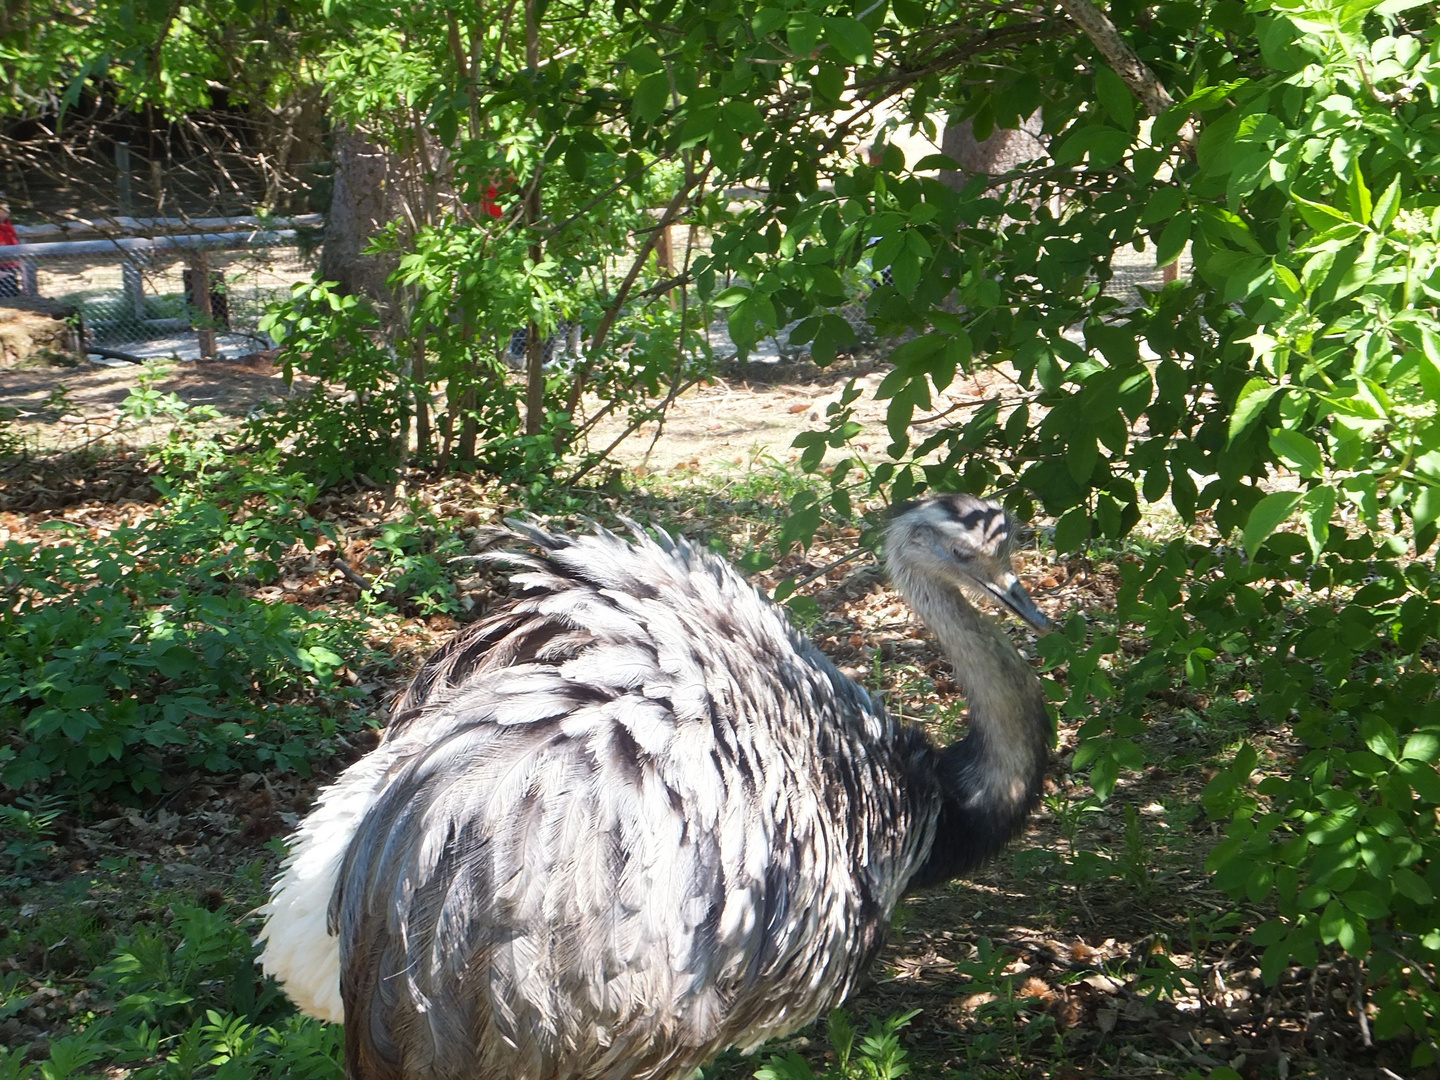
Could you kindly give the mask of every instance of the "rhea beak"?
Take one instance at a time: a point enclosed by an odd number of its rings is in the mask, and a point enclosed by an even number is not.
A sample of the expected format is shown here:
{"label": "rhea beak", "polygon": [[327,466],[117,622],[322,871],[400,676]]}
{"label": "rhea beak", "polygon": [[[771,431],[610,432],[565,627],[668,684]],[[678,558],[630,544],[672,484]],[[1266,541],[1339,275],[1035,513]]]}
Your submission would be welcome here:
{"label": "rhea beak", "polygon": [[1039,609],[1014,573],[1007,571],[995,578],[982,580],[978,583],[998,602],[1016,614],[1042,635],[1051,632],[1054,628],[1048,619]]}

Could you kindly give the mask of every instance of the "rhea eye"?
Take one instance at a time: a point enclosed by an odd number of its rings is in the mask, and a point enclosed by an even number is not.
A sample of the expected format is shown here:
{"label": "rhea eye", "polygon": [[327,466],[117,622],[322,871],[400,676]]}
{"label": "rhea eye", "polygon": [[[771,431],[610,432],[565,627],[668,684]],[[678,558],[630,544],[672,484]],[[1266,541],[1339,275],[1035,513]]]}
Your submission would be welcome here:
{"label": "rhea eye", "polygon": [[958,559],[967,561],[975,558],[979,552],[977,548],[969,539],[955,539],[950,546],[951,553]]}

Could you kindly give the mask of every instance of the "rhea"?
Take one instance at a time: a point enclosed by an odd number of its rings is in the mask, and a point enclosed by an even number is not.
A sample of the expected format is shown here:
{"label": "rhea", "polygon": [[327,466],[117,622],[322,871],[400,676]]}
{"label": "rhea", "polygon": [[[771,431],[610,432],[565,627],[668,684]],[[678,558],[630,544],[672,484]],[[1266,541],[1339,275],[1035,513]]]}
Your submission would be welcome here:
{"label": "rhea", "polygon": [[967,735],[940,748],[920,729],[898,721],[791,626],[785,615],[716,555],[669,536],[556,535],[529,524],[512,524],[512,539],[529,550],[505,553],[519,594],[432,655],[398,704],[380,745],[327,788],[300,827],[266,912],[261,962],[306,1014],[344,1023],[347,1075],[359,1080],[680,1080],[726,1047],[746,1049],[798,1029],[843,1000],[864,974],[904,893],[962,875],[1016,836],[1038,799],[1052,734],[1041,686],[1029,663],[970,599],[992,600],[1043,631],[1048,625],[1011,568],[1013,524],[998,505],[965,495],[942,495],[899,508],[885,540],[891,579],[943,645],[971,709]]}

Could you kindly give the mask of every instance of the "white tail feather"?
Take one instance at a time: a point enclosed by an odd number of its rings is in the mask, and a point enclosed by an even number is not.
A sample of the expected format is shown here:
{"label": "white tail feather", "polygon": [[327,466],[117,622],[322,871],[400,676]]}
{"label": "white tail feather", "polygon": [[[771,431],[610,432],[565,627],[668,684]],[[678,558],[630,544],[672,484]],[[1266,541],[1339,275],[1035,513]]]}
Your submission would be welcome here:
{"label": "white tail feather", "polygon": [[339,980],[340,963],[338,939],[328,932],[328,909],[347,848],[359,824],[383,788],[383,780],[396,755],[382,747],[348,768],[338,781],[321,792],[315,806],[290,840],[290,854],[272,891],[271,900],[259,910],[266,920],[256,942],[264,946],[259,958],[263,970],[276,978],[302,1013],[327,1021],[344,1022]]}

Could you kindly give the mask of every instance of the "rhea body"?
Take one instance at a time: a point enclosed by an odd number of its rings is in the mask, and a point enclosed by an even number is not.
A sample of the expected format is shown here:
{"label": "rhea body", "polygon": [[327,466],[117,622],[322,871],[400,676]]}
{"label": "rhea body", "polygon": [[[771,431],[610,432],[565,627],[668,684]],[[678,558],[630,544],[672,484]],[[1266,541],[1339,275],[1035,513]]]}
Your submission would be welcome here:
{"label": "rhea body", "polygon": [[887,530],[887,560],[894,583],[943,644],[971,707],[968,735],[946,748],[895,718],[789,625],[785,615],[716,556],[669,537],[565,536],[516,525],[530,552],[505,554],[521,594],[430,657],[402,699],[380,745],[327,789],[300,828],[266,913],[261,962],[306,1013],[346,1024],[346,1071],[353,1080],[669,1080],[684,1077],[725,1047],[748,1049],[801,1027],[844,999],[872,962],[897,901],[906,891],[961,875],[1015,836],[1038,799],[1051,733],[1040,684],[1026,660],[964,594],[985,595],[1043,629],[1046,623],[1010,568],[1011,523],[994,503],[951,494],[901,508]]}

